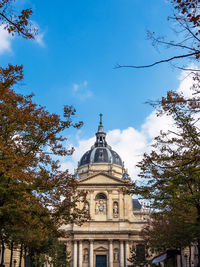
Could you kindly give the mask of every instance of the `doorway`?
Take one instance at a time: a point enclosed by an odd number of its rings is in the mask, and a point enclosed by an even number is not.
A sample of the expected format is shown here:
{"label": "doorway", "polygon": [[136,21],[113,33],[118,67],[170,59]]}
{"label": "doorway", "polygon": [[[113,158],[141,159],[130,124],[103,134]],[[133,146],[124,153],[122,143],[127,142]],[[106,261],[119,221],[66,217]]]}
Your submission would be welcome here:
{"label": "doorway", "polygon": [[107,267],[107,256],[105,255],[96,255],[96,267]]}

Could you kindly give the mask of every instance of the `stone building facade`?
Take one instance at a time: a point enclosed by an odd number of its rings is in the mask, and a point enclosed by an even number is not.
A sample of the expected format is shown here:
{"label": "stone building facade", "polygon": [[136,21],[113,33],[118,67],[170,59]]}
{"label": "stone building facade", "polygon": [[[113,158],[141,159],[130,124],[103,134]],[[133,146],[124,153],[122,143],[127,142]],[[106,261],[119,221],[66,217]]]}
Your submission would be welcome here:
{"label": "stone building facade", "polygon": [[72,255],[72,267],[124,267],[128,266],[128,260],[131,246],[142,242],[139,233],[144,225],[148,216],[148,211],[142,207],[138,200],[133,199],[131,195],[127,193],[127,189],[130,184],[130,179],[124,168],[123,163],[120,157],[106,142],[106,134],[101,120],[100,120],[95,144],[82,157],[78,165],[76,176],[79,181],[79,190],[85,190],[88,192],[87,199],[87,207],[90,213],[91,219],[81,226],[71,225],[64,226],[65,231],[70,234],[69,240],[63,240],[66,244]]}

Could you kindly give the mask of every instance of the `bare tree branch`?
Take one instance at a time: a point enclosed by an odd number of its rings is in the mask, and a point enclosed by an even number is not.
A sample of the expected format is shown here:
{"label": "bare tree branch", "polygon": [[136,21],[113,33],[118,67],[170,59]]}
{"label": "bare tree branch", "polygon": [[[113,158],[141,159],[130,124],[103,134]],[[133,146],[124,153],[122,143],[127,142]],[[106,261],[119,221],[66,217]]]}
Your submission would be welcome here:
{"label": "bare tree branch", "polygon": [[198,55],[200,54],[200,51],[196,51],[198,52],[195,52],[183,55],[176,56],[163,60],[157,61],[151,64],[147,65],[140,66],[128,65],[122,65],[118,64],[114,67],[115,69],[122,68],[134,68],[138,69],[145,68],[153,67],[154,66],[162,63],[166,63],[172,61],[176,59],[186,58],[191,56]]}

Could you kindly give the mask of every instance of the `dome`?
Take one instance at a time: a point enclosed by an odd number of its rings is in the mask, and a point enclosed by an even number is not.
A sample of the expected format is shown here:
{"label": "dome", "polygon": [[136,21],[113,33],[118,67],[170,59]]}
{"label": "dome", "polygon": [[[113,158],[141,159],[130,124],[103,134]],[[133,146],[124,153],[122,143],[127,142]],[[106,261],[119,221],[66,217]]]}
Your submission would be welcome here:
{"label": "dome", "polygon": [[100,114],[100,123],[98,127],[98,131],[96,134],[96,141],[94,145],[92,146],[90,150],[85,153],[84,154],[80,160],[79,165],[78,167],[82,167],[81,166],[90,164],[95,163],[105,163],[118,165],[122,167],[123,167],[123,164],[121,159],[119,155],[107,144],[106,139],[106,133],[104,132],[104,128],[102,124],[102,114]]}

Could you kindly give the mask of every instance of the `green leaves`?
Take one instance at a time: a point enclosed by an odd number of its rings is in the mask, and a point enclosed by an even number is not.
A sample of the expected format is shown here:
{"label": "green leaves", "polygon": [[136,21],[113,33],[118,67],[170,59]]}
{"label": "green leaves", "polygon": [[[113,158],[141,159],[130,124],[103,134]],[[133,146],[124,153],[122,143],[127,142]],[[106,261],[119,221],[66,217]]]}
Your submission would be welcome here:
{"label": "green leaves", "polygon": [[142,235],[147,244],[152,248],[160,250],[171,248],[177,248],[189,246],[193,242],[199,241],[200,219],[200,146],[199,114],[200,94],[196,86],[190,97],[185,97],[180,93],[170,91],[161,101],[157,103],[158,113],[159,116],[165,115],[172,116],[174,121],[173,131],[170,129],[166,132],[162,132],[155,138],[152,150],[149,154],[144,154],[143,160],[137,164],[140,168],[140,173],[143,183],[137,184],[133,191],[134,194],[138,194],[144,198],[151,200],[151,207],[158,212],[151,215],[148,225],[142,230]]}

